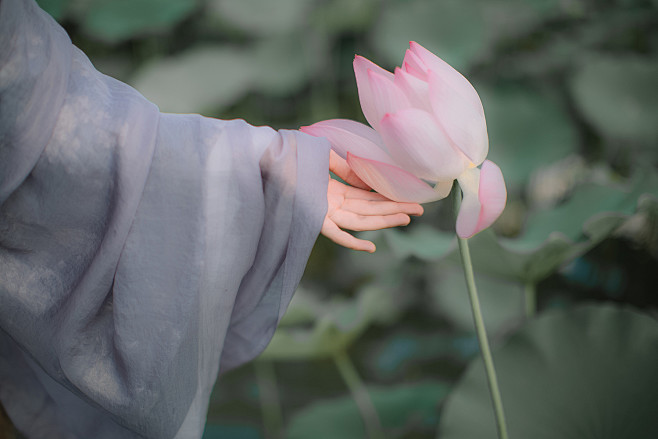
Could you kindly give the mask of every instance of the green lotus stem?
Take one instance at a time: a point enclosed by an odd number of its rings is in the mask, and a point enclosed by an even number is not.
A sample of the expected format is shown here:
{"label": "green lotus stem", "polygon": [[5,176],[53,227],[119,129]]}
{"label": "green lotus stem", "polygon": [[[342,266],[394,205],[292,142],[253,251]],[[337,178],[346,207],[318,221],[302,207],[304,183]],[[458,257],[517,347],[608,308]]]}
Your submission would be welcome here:
{"label": "green lotus stem", "polygon": [[524,301],[526,318],[529,319],[535,316],[536,312],[536,285],[532,282],[526,282],[524,287],[525,297]]}
{"label": "green lotus stem", "polygon": [[368,392],[363,382],[359,376],[352,362],[347,354],[343,349],[334,354],[333,358],[341,375],[352,395],[356,403],[364,423],[369,438],[374,439],[383,439],[384,436],[379,417]]}
{"label": "green lotus stem", "polygon": [[283,426],[283,418],[279,395],[277,387],[277,379],[273,362],[265,360],[259,360],[254,362],[255,369],[259,392],[259,397],[263,419],[265,433],[265,437],[269,439],[276,439],[280,437]]}
{"label": "green lotus stem", "polygon": [[[483,319],[476,287],[468,242],[468,240],[457,236],[461,257],[462,264],[464,268],[466,282],[471,305],[472,312],[481,353],[483,359],[493,405],[499,439],[508,439],[507,427],[496,373]],[[458,212],[461,201],[461,191],[456,185],[453,187],[454,197],[455,212]]]}

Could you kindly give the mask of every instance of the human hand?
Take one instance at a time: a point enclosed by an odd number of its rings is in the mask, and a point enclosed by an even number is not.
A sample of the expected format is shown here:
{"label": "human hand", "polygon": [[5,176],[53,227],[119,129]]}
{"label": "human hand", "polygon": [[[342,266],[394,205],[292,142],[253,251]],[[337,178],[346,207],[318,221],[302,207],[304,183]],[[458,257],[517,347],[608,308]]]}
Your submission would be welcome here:
{"label": "human hand", "polygon": [[347,229],[357,231],[374,230],[410,224],[410,215],[422,215],[423,209],[420,204],[395,202],[375,192],[370,192],[370,188],[354,174],[345,161],[333,151],[331,151],[329,169],[352,186],[345,185],[331,178],[327,190],[328,210],[321,230],[322,234],[337,244],[348,248],[372,253],[376,249],[374,243],[357,238],[341,229]]}

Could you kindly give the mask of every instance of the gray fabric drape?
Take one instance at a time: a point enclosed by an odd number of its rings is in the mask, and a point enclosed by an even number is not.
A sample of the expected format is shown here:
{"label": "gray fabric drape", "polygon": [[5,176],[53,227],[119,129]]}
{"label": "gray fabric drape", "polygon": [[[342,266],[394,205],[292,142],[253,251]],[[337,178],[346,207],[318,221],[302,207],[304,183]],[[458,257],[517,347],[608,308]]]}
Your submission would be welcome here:
{"label": "gray fabric drape", "polygon": [[199,438],[203,431],[209,395],[218,373],[248,362],[265,348],[298,283],[325,214],[328,171],[328,143],[298,132],[251,126],[241,120],[221,121],[194,115],[163,114],[132,88],[97,72],[83,53],[73,46],[64,31],[31,0],[0,0],[0,400],[13,421],[29,438]]}

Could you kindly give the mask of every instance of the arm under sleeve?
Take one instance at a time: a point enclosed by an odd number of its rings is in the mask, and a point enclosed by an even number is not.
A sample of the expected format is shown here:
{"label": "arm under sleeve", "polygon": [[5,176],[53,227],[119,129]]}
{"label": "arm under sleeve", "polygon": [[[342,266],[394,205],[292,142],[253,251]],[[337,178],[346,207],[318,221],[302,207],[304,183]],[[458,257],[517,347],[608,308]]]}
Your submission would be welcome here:
{"label": "arm under sleeve", "polygon": [[203,431],[209,395],[218,374],[252,359],[265,348],[298,283],[326,212],[328,146],[324,141],[295,131],[275,131],[267,127],[253,127],[240,120],[220,121],[193,115],[162,114],[132,88],[97,72],[60,27],[31,0],[0,0],[0,400],[17,427],[30,437],[67,438],[115,438],[120,437],[199,438]]}

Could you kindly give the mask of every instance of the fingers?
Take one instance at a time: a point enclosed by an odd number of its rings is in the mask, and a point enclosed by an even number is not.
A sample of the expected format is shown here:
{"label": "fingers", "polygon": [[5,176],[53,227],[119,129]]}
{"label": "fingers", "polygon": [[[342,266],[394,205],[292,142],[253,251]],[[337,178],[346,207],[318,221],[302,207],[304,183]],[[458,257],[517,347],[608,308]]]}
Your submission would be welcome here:
{"label": "fingers", "polygon": [[[388,206],[398,205],[398,209],[394,212],[401,212],[416,216],[422,215],[424,211],[421,205],[416,203],[396,202],[378,193],[358,188],[345,185],[335,180],[330,180],[329,185],[329,191],[336,194],[341,194],[346,200],[361,200],[377,202],[386,202]],[[349,201],[350,203],[359,206],[358,202]],[[358,212],[354,212],[368,214],[365,212]],[[373,207],[376,204],[372,203]]]}
{"label": "fingers", "polygon": [[345,160],[332,150],[330,150],[329,170],[342,179],[350,185],[361,189],[370,190],[370,187],[359,178],[349,166]]}
{"label": "fingers", "polygon": [[[410,221],[410,215],[423,215],[423,207],[416,203],[406,203],[393,201],[379,194],[370,191],[368,187],[362,188],[349,186],[332,179],[329,183],[327,194],[328,210],[322,228],[321,233],[334,242],[347,248],[361,251],[374,252],[376,247],[372,242],[356,238],[342,229],[358,231],[375,230],[400,226],[408,225]],[[349,183],[355,184],[354,180],[350,179],[341,166],[347,164],[334,153],[337,158],[332,169],[339,176]]]}
{"label": "fingers", "polygon": [[357,231],[375,230],[408,225],[410,221],[410,217],[408,215],[401,213],[390,215],[360,215],[353,212],[342,210],[338,210],[332,214],[330,219],[341,229],[347,229]]}
{"label": "fingers", "polygon": [[409,215],[419,216],[423,214],[423,209],[421,205],[414,203],[400,203],[388,200],[374,200],[352,199],[346,199],[342,204],[341,209],[361,215],[391,215],[399,213],[403,213]]}
{"label": "fingers", "polygon": [[341,192],[344,198],[341,208],[347,210],[360,214],[367,215],[387,215],[397,213],[404,213],[417,216],[422,215],[424,211],[420,204],[393,201],[377,193],[344,185],[339,182],[333,181],[337,185],[331,189]]}
{"label": "fingers", "polygon": [[[422,215],[424,211],[422,206],[417,203],[412,203],[392,201],[384,196],[375,192],[371,192],[352,187],[345,186],[346,188],[344,194],[346,201],[357,209],[367,209],[367,205],[374,207],[380,204],[382,209],[393,209],[393,212],[401,212],[417,216]],[[367,213],[354,210],[354,212],[368,214]],[[398,206],[395,208],[392,206]]]}
{"label": "fingers", "polygon": [[[391,200],[380,194],[376,192],[373,192],[359,188],[343,185],[342,186],[341,191],[346,198],[352,198],[357,199],[370,200],[391,201]],[[336,183],[341,184],[341,183],[336,181]]]}
{"label": "fingers", "polygon": [[342,230],[332,221],[328,218],[325,218],[321,231],[322,234],[335,243],[350,249],[372,253],[376,250],[374,243],[366,240],[359,239]]}

